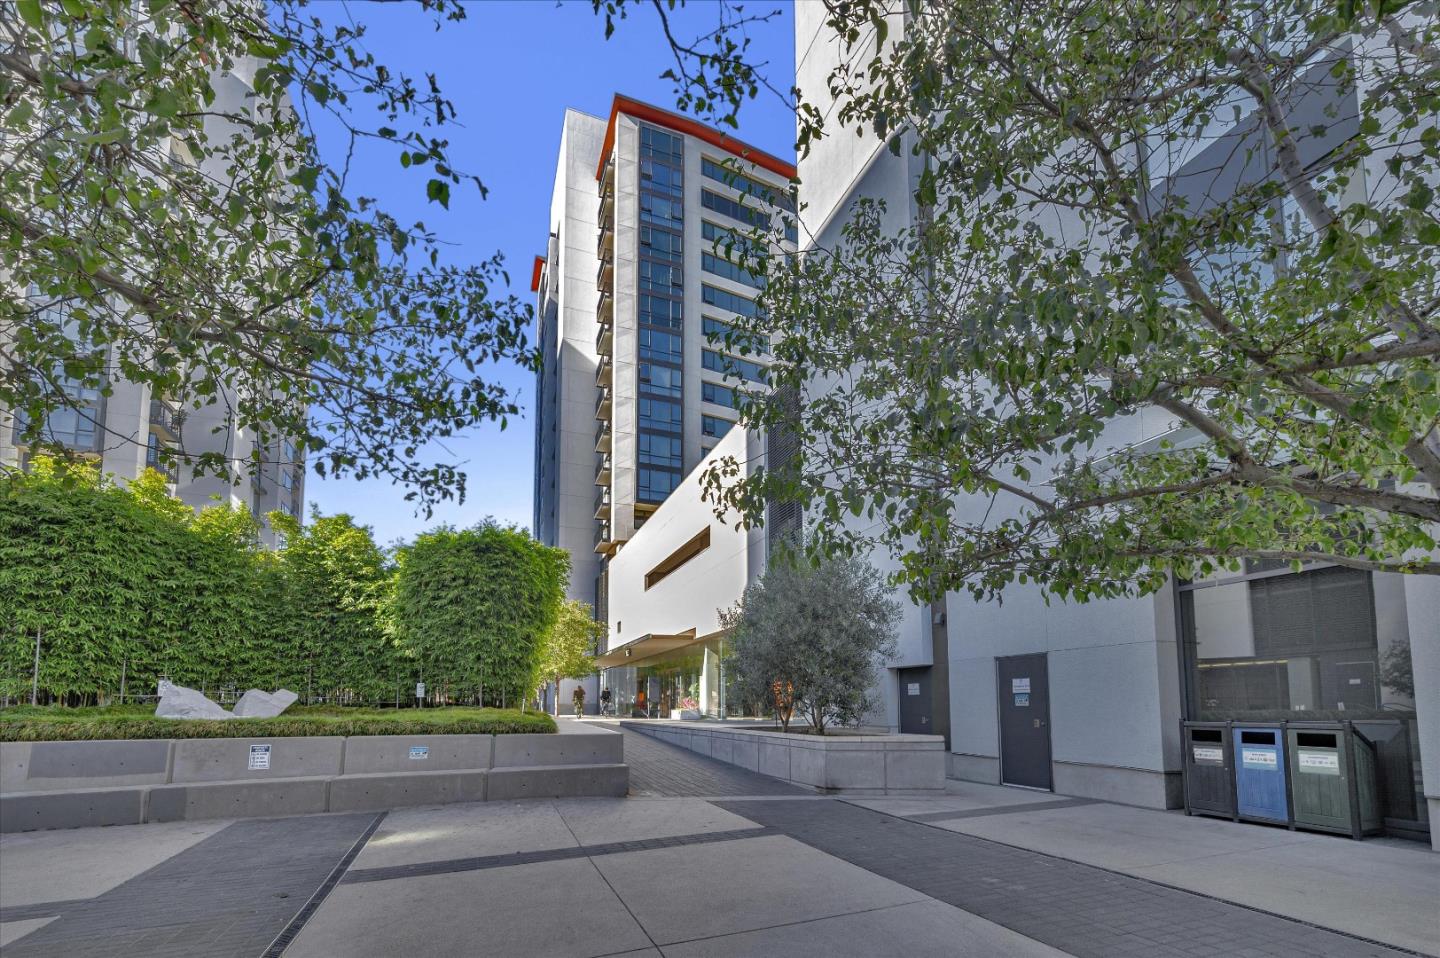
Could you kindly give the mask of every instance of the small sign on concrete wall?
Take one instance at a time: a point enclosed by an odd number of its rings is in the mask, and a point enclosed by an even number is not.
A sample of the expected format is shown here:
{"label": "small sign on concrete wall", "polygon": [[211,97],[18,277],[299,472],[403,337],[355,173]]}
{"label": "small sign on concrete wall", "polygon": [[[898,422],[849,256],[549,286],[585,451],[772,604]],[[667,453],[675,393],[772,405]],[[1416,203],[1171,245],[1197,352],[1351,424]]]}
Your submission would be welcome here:
{"label": "small sign on concrete wall", "polygon": [[917,682],[907,683],[907,695],[912,696],[916,696],[920,694],[920,683]]}
{"label": "small sign on concrete wall", "polygon": [[1030,701],[1030,697],[1029,693],[1016,693],[1014,696],[1014,705],[1017,707],[1029,707]]}
{"label": "small sign on concrete wall", "polygon": [[248,766],[249,770],[266,770],[270,769],[271,752],[272,746],[268,744],[252,744],[249,748],[249,755]]}
{"label": "small sign on concrete wall", "polygon": [[411,746],[409,749],[409,759],[414,760],[428,760],[429,750],[429,746]]}
{"label": "small sign on concrete wall", "polygon": [[1021,677],[1019,678],[1012,678],[1012,693],[1029,693],[1031,689],[1030,677]]}

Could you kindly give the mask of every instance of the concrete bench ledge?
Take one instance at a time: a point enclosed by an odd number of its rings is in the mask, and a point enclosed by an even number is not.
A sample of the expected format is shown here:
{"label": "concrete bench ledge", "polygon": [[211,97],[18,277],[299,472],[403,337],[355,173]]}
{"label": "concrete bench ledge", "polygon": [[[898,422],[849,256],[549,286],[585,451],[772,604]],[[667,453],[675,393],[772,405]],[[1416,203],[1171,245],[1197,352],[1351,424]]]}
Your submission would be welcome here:
{"label": "concrete bench ledge", "polygon": [[[254,818],[492,800],[568,797],[617,797],[628,792],[628,768],[623,761],[623,735],[599,729],[570,735],[443,735],[286,738],[0,743],[0,832],[220,818]],[[252,757],[254,745],[268,746],[261,760]]]}
{"label": "concrete bench ledge", "polygon": [[908,734],[844,734],[817,736],[769,731],[711,723],[635,720],[621,722],[623,727],[719,760],[826,793],[853,796],[931,796],[944,794],[945,779],[944,737]]}

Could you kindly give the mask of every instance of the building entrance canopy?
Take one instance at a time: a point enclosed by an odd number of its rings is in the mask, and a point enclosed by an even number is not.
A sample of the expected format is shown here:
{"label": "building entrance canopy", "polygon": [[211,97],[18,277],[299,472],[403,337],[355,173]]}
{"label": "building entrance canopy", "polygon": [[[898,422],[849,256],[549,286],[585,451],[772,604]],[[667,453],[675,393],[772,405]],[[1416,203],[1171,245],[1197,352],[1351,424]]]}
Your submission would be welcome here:
{"label": "building entrance canopy", "polygon": [[600,669],[637,664],[645,659],[689,645],[696,640],[695,630],[691,629],[682,633],[670,635],[647,634],[610,650],[597,658],[597,664]]}

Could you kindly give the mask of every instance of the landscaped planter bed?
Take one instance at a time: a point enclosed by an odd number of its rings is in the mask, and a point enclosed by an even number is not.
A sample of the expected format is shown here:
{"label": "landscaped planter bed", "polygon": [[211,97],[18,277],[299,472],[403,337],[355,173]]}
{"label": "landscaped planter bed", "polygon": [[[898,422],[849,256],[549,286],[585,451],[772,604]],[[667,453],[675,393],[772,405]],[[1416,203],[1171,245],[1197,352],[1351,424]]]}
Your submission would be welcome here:
{"label": "landscaped planter bed", "polygon": [[220,738],[262,736],[274,738],[289,737],[426,734],[439,735],[547,734],[556,732],[554,720],[543,712],[459,707],[427,709],[378,709],[295,706],[279,717],[264,719],[184,720],[155,718],[150,706],[116,706],[78,709],[22,707],[0,710],[0,742]]}
{"label": "landscaped planter bed", "polygon": [[945,782],[944,737],[931,735],[879,734],[841,730],[823,735],[788,733],[772,728],[713,722],[671,722],[652,720],[622,721],[627,730],[637,731],[705,755],[825,793],[858,796],[905,795],[925,796],[943,794]]}

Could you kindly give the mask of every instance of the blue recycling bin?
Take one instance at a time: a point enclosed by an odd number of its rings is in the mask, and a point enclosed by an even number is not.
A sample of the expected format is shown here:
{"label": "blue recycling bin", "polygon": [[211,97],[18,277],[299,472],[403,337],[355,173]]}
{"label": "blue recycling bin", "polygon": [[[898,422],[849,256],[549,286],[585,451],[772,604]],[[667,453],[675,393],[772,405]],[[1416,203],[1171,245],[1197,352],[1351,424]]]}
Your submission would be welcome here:
{"label": "blue recycling bin", "polygon": [[1238,817],[1244,820],[1281,824],[1290,824],[1287,782],[1287,765],[1284,749],[1284,731],[1282,726],[1237,726],[1232,729],[1236,791],[1236,809]]}

